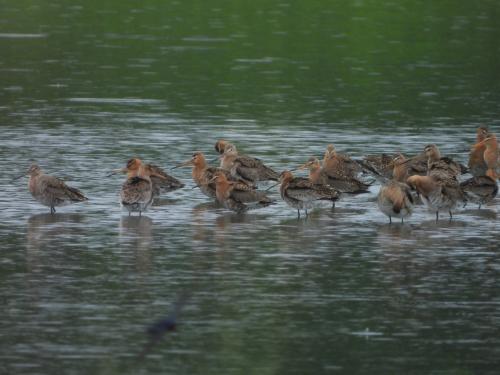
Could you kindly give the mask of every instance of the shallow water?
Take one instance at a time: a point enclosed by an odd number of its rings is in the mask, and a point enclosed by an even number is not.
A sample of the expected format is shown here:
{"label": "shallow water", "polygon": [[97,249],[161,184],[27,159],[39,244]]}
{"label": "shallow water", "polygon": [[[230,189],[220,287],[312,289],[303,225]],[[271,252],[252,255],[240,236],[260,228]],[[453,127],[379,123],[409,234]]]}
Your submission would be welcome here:
{"label": "shallow water", "polygon": [[[169,168],[199,150],[214,158],[213,143],[219,138],[231,139],[243,152],[260,158],[278,170],[295,167],[312,155],[321,156],[328,142],[354,156],[383,152],[419,153],[427,143],[437,143],[443,153],[465,163],[476,126],[486,123],[499,135],[498,36],[500,30],[493,16],[500,8],[495,2],[423,7],[408,2],[388,3],[381,7],[370,1],[335,7],[320,0],[303,4],[255,1],[255,5],[235,6],[222,2],[170,2],[133,9],[120,3],[73,5],[58,0],[44,7],[34,2],[9,2],[0,16],[1,80],[0,122],[2,131],[1,161],[6,172],[0,177],[1,246],[0,372],[25,374],[220,373],[423,373],[456,374],[497,373],[500,354],[499,231],[499,199],[480,210],[472,206],[457,210],[453,221],[438,221],[421,206],[405,224],[390,224],[376,206],[377,185],[368,194],[342,198],[333,212],[329,207],[314,209],[306,221],[280,201],[276,189],[271,192],[278,204],[239,216],[216,206],[193,187],[188,168],[171,171],[188,185],[167,195],[143,217],[128,217],[119,209],[118,194],[123,178],[105,176],[134,155]],[[88,202],[58,209],[54,216],[30,197],[25,180],[10,181],[34,162],[86,193]],[[136,360],[146,342],[145,326],[168,314],[181,294],[189,293],[177,331],[153,348],[144,361]]]}

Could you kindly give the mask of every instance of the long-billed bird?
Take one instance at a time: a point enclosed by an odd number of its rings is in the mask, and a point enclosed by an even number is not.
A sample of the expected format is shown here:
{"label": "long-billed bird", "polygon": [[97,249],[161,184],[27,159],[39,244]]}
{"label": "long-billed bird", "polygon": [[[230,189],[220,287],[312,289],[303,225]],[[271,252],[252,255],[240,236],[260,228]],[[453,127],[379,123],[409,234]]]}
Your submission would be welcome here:
{"label": "long-billed bird", "polygon": [[55,207],[64,206],[73,203],[81,202],[89,200],[87,199],[80,190],[69,186],[62,180],[56,177],[45,174],[38,165],[32,164],[27,172],[15,178],[15,180],[29,174],[28,188],[32,196],[43,205],[50,207],[51,214],[54,214],[56,211]]}

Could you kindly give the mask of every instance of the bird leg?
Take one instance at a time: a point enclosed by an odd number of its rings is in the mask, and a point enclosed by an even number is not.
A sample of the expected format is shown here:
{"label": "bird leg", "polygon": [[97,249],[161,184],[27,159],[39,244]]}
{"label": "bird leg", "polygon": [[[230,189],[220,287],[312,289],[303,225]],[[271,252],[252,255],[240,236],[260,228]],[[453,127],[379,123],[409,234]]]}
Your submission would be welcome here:
{"label": "bird leg", "polygon": [[51,214],[54,214],[56,212],[55,207],[51,206],[50,209]]}
{"label": "bird leg", "polygon": [[453,218],[453,216],[451,210],[449,210],[450,222]]}
{"label": "bird leg", "polygon": [[391,216],[389,216],[390,224],[392,224],[392,220]]}
{"label": "bird leg", "polygon": [[436,211],[436,222],[438,222],[439,218],[439,211]]}

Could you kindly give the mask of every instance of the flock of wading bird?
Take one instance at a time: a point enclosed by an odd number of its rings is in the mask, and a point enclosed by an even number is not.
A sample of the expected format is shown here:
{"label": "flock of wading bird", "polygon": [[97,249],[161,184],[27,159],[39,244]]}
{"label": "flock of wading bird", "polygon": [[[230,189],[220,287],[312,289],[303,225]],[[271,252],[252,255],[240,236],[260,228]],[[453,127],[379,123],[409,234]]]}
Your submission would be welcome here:
{"label": "flock of wading bird", "polygon": [[[220,155],[220,167],[209,166],[203,153],[195,152],[190,159],[172,168],[192,166],[192,177],[197,187],[207,196],[215,199],[226,208],[238,212],[243,212],[251,208],[265,207],[276,202],[264,192],[257,190],[257,184],[262,181],[276,181],[280,186],[281,197],[290,206],[296,209],[300,219],[300,210],[312,209],[318,201],[329,201],[335,203],[344,194],[354,195],[368,192],[371,185],[378,180],[381,184],[377,199],[378,207],[392,221],[392,217],[403,219],[412,214],[415,204],[421,201],[439,219],[439,211],[448,211],[451,221],[453,208],[470,202],[482,205],[491,201],[497,194],[500,162],[496,136],[485,127],[478,127],[476,143],[471,148],[467,168],[448,157],[442,157],[437,146],[433,144],[426,146],[421,154],[408,158],[401,154],[368,155],[358,160],[337,152],[332,144],[327,147],[322,162],[314,157],[309,158],[305,164],[279,173],[267,166],[259,159],[239,154],[235,146],[224,140],[216,141],[215,148]],[[124,168],[112,171],[108,176],[118,173],[126,173],[127,177],[120,190],[120,203],[130,214],[137,211],[140,215],[150,207],[154,199],[160,195],[184,187],[183,183],[157,166],[143,163],[139,158],[130,159]],[[34,198],[55,213],[55,207],[88,200],[78,189],[68,186],[60,179],[44,174],[37,165],[32,165],[25,175],[29,175],[28,188]],[[309,178],[294,176],[291,171],[309,169]],[[465,173],[470,173],[472,177],[462,181],[458,178]],[[368,174],[373,177],[370,182],[363,178]]]}

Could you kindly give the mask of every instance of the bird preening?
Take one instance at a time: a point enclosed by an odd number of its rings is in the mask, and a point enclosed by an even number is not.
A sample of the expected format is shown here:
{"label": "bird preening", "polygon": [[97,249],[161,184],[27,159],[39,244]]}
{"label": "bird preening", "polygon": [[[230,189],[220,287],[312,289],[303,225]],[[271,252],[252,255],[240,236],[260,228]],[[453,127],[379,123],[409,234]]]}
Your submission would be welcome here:
{"label": "bird preening", "polygon": [[[235,145],[227,140],[218,140],[214,145],[219,165],[210,165],[202,151],[193,152],[190,158],[169,169],[190,167],[193,186],[225,208],[240,214],[252,209],[259,209],[277,203],[269,192],[279,184],[279,195],[286,204],[296,210],[299,218],[302,209],[308,217],[308,210],[320,206],[322,202],[329,202],[332,208],[348,196],[355,200],[357,195],[374,192],[372,188],[378,184],[377,206],[392,224],[392,218],[399,218],[402,222],[414,212],[421,201],[438,221],[440,212],[448,213],[451,220],[456,209],[471,203],[477,204],[479,208],[492,202],[498,192],[498,181],[500,174],[499,152],[496,136],[482,125],[477,129],[475,142],[471,148],[466,166],[442,154],[436,144],[428,144],[418,155],[406,156],[398,152],[375,155],[367,155],[359,159],[338,152],[333,144],[327,145],[322,159],[312,155],[302,164],[280,172],[268,165],[261,159],[239,153]],[[108,173],[107,179],[116,174],[126,174],[119,193],[119,203],[129,215],[136,213],[140,216],[151,208],[153,201],[162,195],[184,188],[186,184],[156,165],[135,157],[127,161],[125,166]],[[35,200],[49,208],[53,215],[58,207],[89,200],[80,190],[67,184],[59,178],[43,173],[40,167],[34,164],[16,180],[28,174],[28,189]],[[292,171],[308,170],[308,177],[294,176]],[[272,186],[262,189],[262,184],[275,182]],[[473,176],[467,178],[461,177],[468,173]]]}

